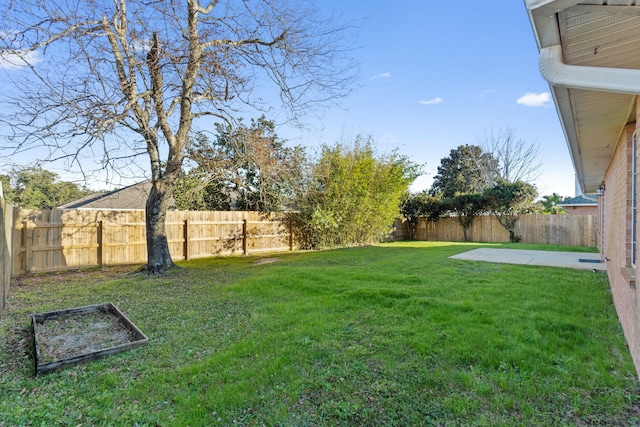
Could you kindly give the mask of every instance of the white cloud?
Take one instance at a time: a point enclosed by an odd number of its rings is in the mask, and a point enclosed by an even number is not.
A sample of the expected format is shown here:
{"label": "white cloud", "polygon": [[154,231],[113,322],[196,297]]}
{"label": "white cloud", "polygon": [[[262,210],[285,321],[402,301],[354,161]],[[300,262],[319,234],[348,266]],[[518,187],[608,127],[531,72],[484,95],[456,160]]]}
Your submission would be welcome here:
{"label": "white cloud", "polygon": [[425,105],[433,105],[441,103],[443,100],[441,97],[437,97],[430,100],[423,100],[419,101],[420,104]]}
{"label": "white cloud", "polygon": [[9,70],[22,68],[31,65],[41,62],[41,58],[38,52],[32,51],[18,51],[6,52],[0,52],[0,69]]}
{"label": "white cloud", "polygon": [[488,95],[495,92],[493,89],[486,89],[479,93],[478,97],[481,98],[483,98]]}
{"label": "white cloud", "polygon": [[3,45],[8,46],[4,49],[0,50],[0,69],[9,70],[18,69],[41,62],[42,60],[39,53],[36,51],[21,49],[18,43],[14,43],[16,39],[20,39],[18,31],[0,31],[0,39],[2,39]]}
{"label": "white cloud", "polygon": [[529,107],[542,107],[547,105],[551,100],[550,93],[546,92],[538,93],[533,93],[529,92],[524,95],[517,100],[517,103]]}
{"label": "white cloud", "polygon": [[140,53],[144,53],[148,52],[151,48],[151,45],[149,41],[145,40],[133,40],[131,44],[132,48],[136,51]]}
{"label": "white cloud", "polygon": [[387,79],[391,77],[391,73],[389,72],[385,72],[373,76],[372,75],[371,80],[382,79]]}

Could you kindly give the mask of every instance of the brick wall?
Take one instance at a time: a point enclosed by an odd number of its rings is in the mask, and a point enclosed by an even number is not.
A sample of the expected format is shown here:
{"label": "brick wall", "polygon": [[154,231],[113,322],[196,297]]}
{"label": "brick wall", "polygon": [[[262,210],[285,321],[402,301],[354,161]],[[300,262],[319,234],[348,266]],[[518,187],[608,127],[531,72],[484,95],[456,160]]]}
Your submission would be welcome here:
{"label": "brick wall", "polygon": [[564,208],[567,215],[598,215],[598,206],[565,206]]}
{"label": "brick wall", "polygon": [[637,370],[640,374],[640,298],[635,279],[637,267],[633,265],[631,246],[631,221],[632,179],[633,135],[636,124],[627,126],[620,139],[611,162],[605,175],[604,195],[600,199],[602,204],[600,208],[601,218],[601,251],[607,262],[608,274],[616,310],[624,331]]}

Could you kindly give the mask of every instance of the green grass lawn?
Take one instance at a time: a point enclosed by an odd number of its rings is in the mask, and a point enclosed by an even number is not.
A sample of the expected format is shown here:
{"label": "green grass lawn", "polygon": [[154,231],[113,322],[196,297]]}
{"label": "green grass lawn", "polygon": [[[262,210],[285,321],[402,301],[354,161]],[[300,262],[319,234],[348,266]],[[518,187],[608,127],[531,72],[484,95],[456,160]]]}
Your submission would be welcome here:
{"label": "green grass lawn", "polygon": [[[337,425],[442,425],[531,426],[640,425],[638,382],[613,306],[606,275],[588,271],[450,260],[448,256],[483,245],[454,243],[404,242],[371,247],[318,252],[197,260],[180,263],[182,267],[160,278],[147,278],[126,268],[39,276],[15,281],[0,327],[0,426],[30,425],[199,426],[234,425],[330,426]],[[147,346],[35,379],[30,318],[32,313],[106,302],[112,301],[150,338]],[[519,244],[492,247],[542,248]]]}

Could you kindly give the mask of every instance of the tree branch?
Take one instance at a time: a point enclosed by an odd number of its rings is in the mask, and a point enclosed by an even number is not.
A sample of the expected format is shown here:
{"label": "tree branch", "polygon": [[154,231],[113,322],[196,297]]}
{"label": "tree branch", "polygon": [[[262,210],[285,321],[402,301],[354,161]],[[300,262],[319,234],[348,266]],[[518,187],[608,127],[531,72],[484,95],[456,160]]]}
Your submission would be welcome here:
{"label": "tree branch", "polygon": [[283,42],[286,38],[286,32],[282,32],[279,36],[270,41],[265,41],[261,39],[257,38],[247,39],[238,40],[234,41],[230,39],[222,39],[212,40],[201,45],[206,49],[209,48],[224,45],[230,47],[240,47],[246,45],[256,45],[268,47],[272,47],[279,43]]}

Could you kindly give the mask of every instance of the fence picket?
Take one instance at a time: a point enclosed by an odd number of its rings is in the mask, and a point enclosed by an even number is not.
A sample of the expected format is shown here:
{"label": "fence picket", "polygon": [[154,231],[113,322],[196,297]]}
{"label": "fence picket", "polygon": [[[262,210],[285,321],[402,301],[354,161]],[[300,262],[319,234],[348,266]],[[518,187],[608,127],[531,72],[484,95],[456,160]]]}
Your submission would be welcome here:
{"label": "fence picket", "polygon": [[[521,216],[516,224],[516,234],[521,236],[521,243],[552,244],[563,246],[597,246],[599,224],[597,215],[552,215],[530,214]],[[434,222],[421,218],[417,226],[415,239],[425,241],[464,241],[464,236],[461,226],[455,217],[446,217]],[[494,215],[485,215],[475,219],[469,232],[470,241],[496,243],[509,241],[509,234],[498,222]],[[394,237],[397,241],[407,239],[406,223],[398,222],[395,227]]]}
{"label": "fence picket", "polygon": [[[146,240],[144,211],[68,210],[41,211],[13,209],[13,237],[7,235],[13,255],[12,275],[16,275],[106,265],[146,263]],[[187,259],[233,254],[293,250],[295,246],[291,223],[282,223],[275,215],[256,212],[200,212],[170,211],[167,216],[167,233],[171,254],[174,259]],[[598,216],[558,215],[522,215],[516,226],[516,234],[522,235],[522,242],[574,246],[597,246]],[[462,228],[456,219],[449,217],[436,222],[420,220],[416,232],[416,240],[447,241],[463,241]],[[508,232],[499,224],[494,215],[477,218],[470,230],[469,237],[476,242],[509,242]],[[397,223],[393,237],[398,240],[406,238],[406,223]]]}
{"label": "fence picket", "polygon": [[[18,222],[12,230],[14,236],[12,240],[16,260],[13,264],[12,274],[17,275],[107,265],[146,263],[146,230],[143,211],[71,210],[37,211],[31,210],[20,210],[14,215]],[[294,246],[290,226],[281,223],[274,214],[263,214],[256,212],[203,212],[169,211],[166,220],[167,237],[172,259],[185,259],[242,253],[246,255],[254,252],[293,250]]]}

